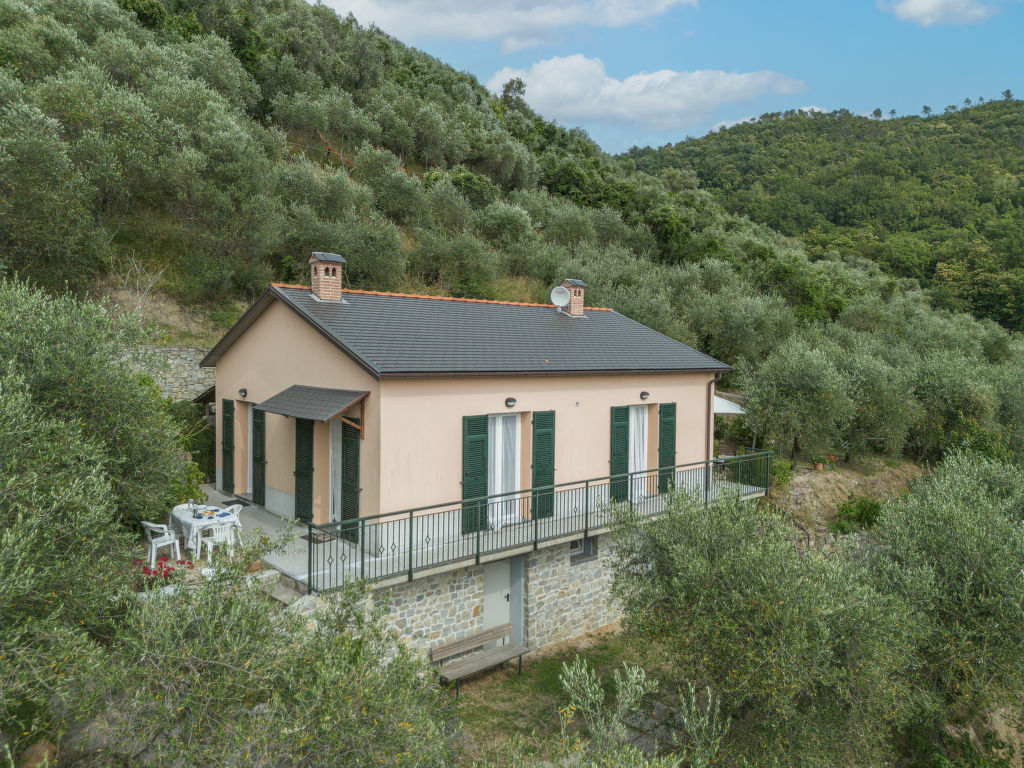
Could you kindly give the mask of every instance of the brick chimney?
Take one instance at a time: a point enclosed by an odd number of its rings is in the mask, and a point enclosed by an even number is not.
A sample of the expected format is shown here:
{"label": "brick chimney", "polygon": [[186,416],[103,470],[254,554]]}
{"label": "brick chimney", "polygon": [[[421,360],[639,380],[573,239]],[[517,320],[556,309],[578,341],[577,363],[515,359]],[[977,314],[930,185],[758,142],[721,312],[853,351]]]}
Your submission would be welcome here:
{"label": "brick chimney", "polygon": [[313,252],[309,260],[311,267],[311,285],[313,295],[323,301],[342,301],[342,286],[343,266],[346,262],[344,258],[336,254],[321,252]]}
{"label": "brick chimney", "polygon": [[584,290],[588,285],[580,279],[566,278],[561,285],[566,288],[570,294],[570,301],[568,307],[568,315],[575,317],[582,317],[584,309]]}

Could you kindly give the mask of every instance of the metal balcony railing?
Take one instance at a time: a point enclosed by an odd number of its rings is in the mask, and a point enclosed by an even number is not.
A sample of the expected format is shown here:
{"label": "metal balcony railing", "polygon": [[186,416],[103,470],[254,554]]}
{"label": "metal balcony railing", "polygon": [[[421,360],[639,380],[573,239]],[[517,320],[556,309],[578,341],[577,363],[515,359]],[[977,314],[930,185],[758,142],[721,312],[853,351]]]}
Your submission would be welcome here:
{"label": "metal balcony railing", "polygon": [[709,502],[724,492],[734,492],[746,498],[764,495],[769,488],[772,451],[763,451],[745,455],[536,488],[323,524],[308,523],[308,591],[327,592],[358,579],[376,580],[400,577],[412,580],[416,573],[459,563],[480,563],[482,557],[504,552],[535,550],[547,541],[588,536],[606,529],[611,523],[614,505],[627,504],[639,514],[653,517],[664,512],[670,493],[683,491]]}

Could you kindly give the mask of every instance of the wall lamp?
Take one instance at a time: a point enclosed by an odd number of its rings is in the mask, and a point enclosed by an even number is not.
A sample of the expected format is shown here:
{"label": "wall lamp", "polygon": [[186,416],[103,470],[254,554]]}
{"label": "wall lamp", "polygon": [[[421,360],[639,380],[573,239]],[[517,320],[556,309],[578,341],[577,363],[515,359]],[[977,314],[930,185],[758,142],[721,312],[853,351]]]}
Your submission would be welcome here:
{"label": "wall lamp", "polygon": [[241,388],[240,390],[239,388],[239,393],[240,397],[245,398],[247,395],[247,389],[245,388]]}
{"label": "wall lamp", "polygon": [[640,398],[643,400],[647,400],[650,396],[650,393],[646,391],[642,391],[640,394]]}
{"label": "wall lamp", "polygon": [[517,402],[516,398],[512,397],[508,397],[505,401],[505,407],[511,408],[515,406]]}

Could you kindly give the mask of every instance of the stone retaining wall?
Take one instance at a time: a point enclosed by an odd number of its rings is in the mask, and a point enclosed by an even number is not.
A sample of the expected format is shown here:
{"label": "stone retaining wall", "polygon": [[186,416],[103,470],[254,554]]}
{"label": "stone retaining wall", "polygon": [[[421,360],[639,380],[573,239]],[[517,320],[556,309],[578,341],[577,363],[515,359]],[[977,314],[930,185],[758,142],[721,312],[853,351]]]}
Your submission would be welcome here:
{"label": "stone retaining wall", "polygon": [[132,365],[152,375],[159,387],[163,396],[176,400],[191,400],[214,384],[215,372],[213,368],[202,368],[198,365],[208,351],[204,349],[186,346],[170,346],[144,345]]}

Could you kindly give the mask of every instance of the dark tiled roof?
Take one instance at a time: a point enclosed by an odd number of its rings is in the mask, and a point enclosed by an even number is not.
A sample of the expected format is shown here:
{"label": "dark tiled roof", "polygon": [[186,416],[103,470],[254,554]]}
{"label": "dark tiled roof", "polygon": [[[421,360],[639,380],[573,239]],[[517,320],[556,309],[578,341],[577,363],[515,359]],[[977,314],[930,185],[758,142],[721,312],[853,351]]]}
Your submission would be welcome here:
{"label": "dark tiled roof", "polygon": [[[551,306],[421,297],[345,290],[343,302],[319,301],[308,288],[274,285],[271,290],[376,377],[413,376],[539,374],[614,372],[724,371],[729,366],[611,310],[587,308],[584,318],[573,318]],[[245,329],[232,329],[203,362],[213,365],[225,347]]]}
{"label": "dark tiled roof", "polygon": [[344,257],[336,254],[324,252],[312,252],[312,257],[317,260],[327,262],[339,263],[343,264],[347,263]]}
{"label": "dark tiled roof", "polygon": [[254,406],[255,409],[283,415],[320,421],[326,421],[346,410],[369,395],[369,392],[330,389],[295,385]]}
{"label": "dark tiled roof", "polygon": [[585,288],[589,286],[583,281],[578,279],[571,278],[567,278],[562,282],[578,287],[583,287]]}

